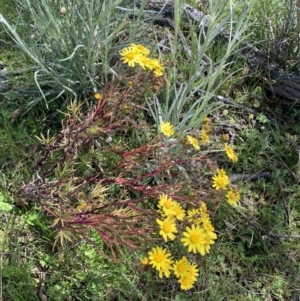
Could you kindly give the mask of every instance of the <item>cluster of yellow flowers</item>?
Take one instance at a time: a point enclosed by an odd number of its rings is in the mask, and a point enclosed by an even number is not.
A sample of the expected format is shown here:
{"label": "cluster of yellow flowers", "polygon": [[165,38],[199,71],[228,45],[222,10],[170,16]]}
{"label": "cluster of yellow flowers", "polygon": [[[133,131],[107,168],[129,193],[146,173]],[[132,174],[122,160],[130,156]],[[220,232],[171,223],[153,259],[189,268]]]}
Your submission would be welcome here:
{"label": "cluster of yellow flowers", "polygon": [[148,49],[144,46],[140,44],[137,45],[132,43],[129,47],[127,47],[123,48],[120,52],[121,59],[123,63],[127,64],[131,67],[135,67],[135,64],[139,65],[144,69],[148,69],[154,72],[155,76],[158,77],[162,76],[164,71],[164,66],[160,63],[158,59],[152,59],[148,57],[150,50]]}
{"label": "cluster of yellow flowers", "polygon": [[[210,141],[210,135],[211,131],[210,124],[210,119],[208,118],[204,118],[204,123],[203,127],[200,132],[199,136],[200,140],[200,143],[204,145],[208,144]],[[160,130],[165,136],[169,137],[175,134],[175,131],[173,125],[169,122],[162,122],[160,125]],[[199,140],[191,135],[187,135],[186,138],[187,143],[193,146],[196,150],[200,150]]]}
{"label": "cluster of yellow flowers", "polygon": [[[236,207],[238,202],[240,199],[240,194],[238,190],[229,189],[227,188],[230,186],[230,182],[229,178],[226,174],[226,172],[222,169],[217,169],[217,171],[213,178],[213,187],[217,190],[225,190],[227,191],[226,196],[227,202],[232,206]],[[231,161],[233,162],[237,162],[238,158],[234,151],[232,147],[226,143],[225,142],[224,147],[226,154]],[[224,133],[222,137],[224,141],[228,141],[229,139],[229,135]]]}
{"label": "cluster of yellow flowers", "polygon": [[[205,203],[203,201],[199,208],[190,210],[186,212],[178,202],[174,200],[166,194],[160,195],[157,212],[162,217],[156,221],[159,226],[159,233],[166,242],[175,240],[179,227],[186,225],[182,232],[181,243],[187,248],[188,252],[197,253],[203,256],[210,252],[210,248],[217,236],[211,223],[208,211]],[[172,270],[177,278],[182,290],[187,290],[192,288],[199,274],[198,271],[197,265],[189,262],[187,258],[184,256],[179,260],[174,262],[172,255],[165,248],[157,246],[152,248],[152,250],[148,253],[149,257],[142,260],[142,264],[149,264],[159,272],[160,279],[164,276],[168,278]]]}
{"label": "cluster of yellow flowers", "polygon": [[210,142],[210,135],[212,131],[210,125],[211,121],[210,119],[206,117],[203,121],[204,124],[201,131],[200,132],[200,139],[202,143],[206,145],[207,144]]}
{"label": "cluster of yellow flowers", "polygon": [[217,171],[215,175],[214,175],[212,179],[213,181],[213,185],[211,186],[217,190],[226,190],[227,192],[226,194],[227,202],[231,205],[235,207],[240,199],[240,194],[238,190],[228,189],[230,182],[229,178],[226,174],[226,172],[222,169],[217,169]]}
{"label": "cluster of yellow flowers", "polygon": [[[210,141],[210,135],[212,131],[210,126],[210,122],[211,122],[209,118],[204,118],[203,122],[204,124],[201,130],[199,135],[201,144],[205,145],[209,143]],[[169,122],[162,122],[160,125],[160,130],[165,136],[170,137],[174,135],[175,133],[174,126]],[[234,151],[232,147],[225,143],[224,146],[225,151],[228,157],[231,161],[236,162],[238,161],[238,158]],[[200,147],[198,139],[190,135],[187,135],[186,139],[189,144],[193,146],[196,150],[200,150]],[[224,134],[223,137],[224,141],[229,139],[228,134]]]}
{"label": "cluster of yellow flowers", "polygon": [[[226,196],[227,202],[231,205],[235,207],[240,199],[240,194],[238,190],[228,189],[230,182],[229,178],[226,173],[223,169],[217,169],[216,173],[213,177],[213,183],[212,187],[218,190],[227,190]],[[204,118],[203,123],[204,123],[200,132],[200,138],[201,144],[208,144],[210,141],[210,136],[212,131],[210,125],[211,122],[209,118]],[[169,122],[162,122],[160,125],[160,130],[165,136],[170,137],[175,134],[175,130],[173,125]],[[229,159],[233,162],[237,162],[238,158],[234,151],[232,147],[225,143],[224,145],[224,149]],[[190,135],[187,135],[186,139],[188,143],[192,145],[197,151],[200,147],[198,139]],[[226,142],[229,138],[229,134],[223,134],[223,138]]]}

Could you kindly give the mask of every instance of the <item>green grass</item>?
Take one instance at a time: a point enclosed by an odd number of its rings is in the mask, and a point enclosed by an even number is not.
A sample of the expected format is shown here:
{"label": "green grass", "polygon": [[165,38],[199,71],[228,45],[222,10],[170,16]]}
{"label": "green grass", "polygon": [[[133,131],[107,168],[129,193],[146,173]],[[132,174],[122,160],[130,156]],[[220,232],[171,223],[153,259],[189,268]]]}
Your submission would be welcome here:
{"label": "green grass", "polygon": [[[48,301],[81,300],[176,300],[285,301],[299,298],[300,252],[299,233],[300,221],[299,156],[296,150],[299,143],[299,109],[295,106],[287,109],[281,106],[269,107],[261,81],[243,78],[244,61],[239,58],[237,37],[259,44],[265,52],[272,53],[276,40],[282,37],[284,25],[288,25],[288,35],[292,40],[295,30],[286,18],[289,11],[288,5],[275,6],[275,1],[251,2],[251,11],[244,11],[242,3],[200,4],[208,10],[214,22],[209,29],[196,33],[197,28],[191,25],[189,33],[182,29],[181,15],[175,12],[175,31],[183,30],[192,53],[188,59],[182,44],[171,30],[145,24],[138,10],[134,20],[116,6],[134,8],[130,1],[73,1],[79,7],[65,16],[60,13],[60,2],[41,0],[30,6],[31,1],[3,1],[0,32],[1,58],[8,71],[38,66],[39,70],[6,77],[7,89],[1,96],[0,125],[0,235],[1,281],[0,300],[40,300],[38,295],[41,274],[45,276],[44,292]],[[189,254],[178,239],[164,244],[157,234],[155,210],[159,193],[169,193],[182,202],[183,207],[189,209],[192,202],[206,201],[218,238],[207,256]],[[198,265],[200,274],[192,290],[182,291],[175,277],[160,279],[156,271],[139,263],[155,245],[167,246],[177,260],[184,254]],[[165,63],[165,78],[156,78],[140,69],[124,66],[119,59],[118,51],[131,43],[143,44],[152,50],[151,55]],[[217,166],[238,178],[233,184],[242,193],[239,207],[232,207],[226,202],[222,192],[211,189],[211,179]],[[186,133],[196,138],[207,115],[212,121],[211,144],[198,152],[185,142]],[[214,25],[221,21],[234,37],[229,44],[215,43],[214,36],[219,32]],[[233,164],[225,155],[220,137],[227,132],[239,160]],[[158,134],[160,121],[171,121],[177,133],[169,140]],[[289,60],[294,56],[297,60],[297,50],[290,43],[278,62],[290,70]],[[214,102],[214,94],[233,97],[239,108]],[[205,70],[198,70],[207,55],[213,63]],[[254,176],[262,171],[270,174],[257,179],[243,178],[245,174]],[[102,97],[97,111],[94,96],[99,91]],[[93,47],[96,38],[100,41],[100,49]],[[249,113],[248,108],[255,109],[258,113]],[[33,30],[36,38],[32,40]]]}

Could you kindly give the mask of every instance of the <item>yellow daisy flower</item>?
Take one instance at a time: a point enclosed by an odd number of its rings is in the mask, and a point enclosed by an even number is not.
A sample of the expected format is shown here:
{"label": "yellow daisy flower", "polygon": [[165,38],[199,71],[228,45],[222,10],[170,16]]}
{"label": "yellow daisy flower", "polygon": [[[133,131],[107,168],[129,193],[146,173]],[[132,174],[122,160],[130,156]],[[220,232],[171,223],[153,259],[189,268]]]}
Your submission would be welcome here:
{"label": "yellow daisy flower", "polygon": [[187,135],[187,140],[189,143],[190,144],[197,150],[201,149],[200,148],[199,143],[197,139],[189,135]]}
{"label": "yellow daisy flower", "polygon": [[151,65],[152,60],[149,58],[145,56],[141,56],[140,59],[140,63],[139,61],[140,66],[144,69],[146,68],[152,70],[153,70],[152,63]]}
{"label": "yellow daisy flower", "polygon": [[217,236],[215,232],[214,233],[214,228],[211,223],[209,219],[203,219],[203,227],[206,232],[207,235],[212,239],[217,239]]}
{"label": "yellow daisy flower", "polygon": [[238,158],[234,153],[231,158],[232,162],[237,162],[238,160]]}
{"label": "yellow daisy flower", "polygon": [[177,220],[181,221],[183,220],[185,216],[185,212],[181,205],[178,202],[174,201],[173,200],[173,205],[172,209],[174,212],[174,216],[175,216]]}
{"label": "yellow daisy flower", "polygon": [[182,258],[174,263],[173,268],[174,273],[177,278],[185,277],[189,275],[190,264],[185,256],[182,257]]}
{"label": "yellow daisy flower", "polygon": [[206,234],[204,238],[204,242],[205,241],[200,251],[200,253],[203,257],[206,253],[207,255],[210,251],[210,246],[216,242],[210,237],[210,236]]}
{"label": "yellow daisy flower", "polygon": [[228,178],[224,177],[222,177],[219,175],[215,175],[213,178],[213,183],[212,187],[216,189],[217,190],[222,189],[226,189],[226,187],[229,183],[229,182]]}
{"label": "yellow daisy flower", "polygon": [[226,154],[227,154],[228,158],[234,162],[237,162],[238,159],[235,153],[234,152],[233,148],[226,143],[224,146]]}
{"label": "yellow daisy flower", "polygon": [[156,77],[160,77],[163,76],[164,72],[164,69],[162,68],[158,69],[156,69],[154,70],[154,74]]}
{"label": "yellow daisy flower", "polygon": [[229,178],[226,174],[224,170],[222,169],[217,169],[217,174],[213,176],[213,183],[212,187],[216,189],[216,190],[225,189],[226,189],[226,186],[230,183]]}
{"label": "yellow daisy flower", "polygon": [[149,59],[145,65],[146,68],[150,68],[149,69],[154,71],[155,76],[158,76],[156,77],[162,76],[164,71],[164,66],[158,61],[160,60],[154,59]]}
{"label": "yellow daisy flower", "polygon": [[159,200],[158,206],[159,210],[158,210],[162,215],[167,216],[172,216],[174,215],[173,206],[173,202],[172,198],[168,197],[169,196],[165,194],[161,194]]}
{"label": "yellow daisy flower", "polygon": [[225,171],[223,170],[225,169],[219,169],[218,167],[217,171],[217,175],[218,174],[223,177],[226,177],[227,176]]}
{"label": "yellow daisy flower", "polygon": [[201,214],[198,209],[192,209],[188,211],[188,222],[191,223],[192,223],[196,225],[200,225],[202,222],[202,218]]}
{"label": "yellow daisy flower", "polygon": [[168,239],[172,241],[175,239],[175,234],[173,233],[178,233],[176,226],[175,220],[172,216],[167,218],[163,220],[156,219],[156,221],[159,225],[160,227],[160,231],[159,233],[163,238],[166,243]]}
{"label": "yellow daisy flower", "polygon": [[102,97],[100,93],[96,93],[95,95],[94,93],[94,97],[97,101],[101,100],[101,96]]}
{"label": "yellow daisy flower", "polygon": [[149,252],[148,252],[150,263],[151,266],[156,269],[159,273],[159,278],[161,278],[164,276],[168,278],[170,276],[170,272],[172,269],[173,260],[171,254],[166,252],[168,251],[167,250],[161,247],[153,247],[151,251]]}
{"label": "yellow daisy flower", "polygon": [[206,133],[208,132],[202,131],[200,133],[200,139],[201,141],[204,145],[209,143],[210,141],[209,135]]}
{"label": "yellow daisy flower", "polygon": [[191,225],[191,227],[186,227],[185,232],[183,232],[183,236],[184,236],[181,240],[184,246],[188,247],[188,252],[192,252],[196,254],[198,251],[201,255],[205,255],[203,253],[205,241],[205,234],[204,229],[199,227],[200,226]]}
{"label": "yellow daisy flower", "polygon": [[145,45],[137,44],[137,45],[132,43],[130,46],[132,50],[145,56],[148,56],[150,52],[151,51],[144,46]]}
{"label": "yellow daisy flower", "polygon": [[178,282],[180,283],[180,288],[183,290],[188,290],[192,288],[195,282],[195,278],[193,278],[189,276],[185,277],[180,278]]}
{"label": "yellow daisy flower", "polygon": [[196,264],[190,264],[189,271],[189,276],[192,278],[196,280],[197,276],[199,275],[199,271]]}
{"label": "yellow daisy flower", "polygon": [[173,135],[174,135],[175,131],[173,125],[169,122],[162,122],[160,125],[160,130],[165,136],[169,137]]}
{"label": "yellow daisy flower", "polygon": [[121,61],[131,67],[134,67],[137,62],[137,65],[140,61],[140,57],[141,55],[136,51],[131,49],[133,48],[129,47],[126,47],[120,51]]}
{"label": "yellow daisy flower", "polygon": [[202,201],[201,205],[199,209],[199,211],[201,214],[203,219],[207,219],[208,218],[209,220],[209,215],[208,210],[206,204]]}
{"label": "yellow daisy flower", "polygon": [[229,190],[226,195],[227,201],[231,206],[236,207],[238,202],[240,199],[240,195],[239,191],[237,191]]}
{"label": "yellow daisy flower", "polygon": [[144,265],[144,266],[149,264],[149,259],[146,257],[145,257],[141,260],[141,264]]}

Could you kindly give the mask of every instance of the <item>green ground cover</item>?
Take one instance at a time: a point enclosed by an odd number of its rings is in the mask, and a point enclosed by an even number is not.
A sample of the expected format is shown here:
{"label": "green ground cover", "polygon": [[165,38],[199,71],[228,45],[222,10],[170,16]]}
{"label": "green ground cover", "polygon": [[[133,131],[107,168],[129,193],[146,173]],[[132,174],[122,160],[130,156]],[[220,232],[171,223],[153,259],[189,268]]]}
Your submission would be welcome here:
{"label": "green ground cover", "polygon": [[[147,1],[69,0],[64,1],[46,0],[0,0],[0,206],[0,255],[1,261],[0,300],[177,300],[264,300],[300,300],[299,232],[300,208],[299,106],[272,97],[264,91],[264,81],[259,74],[248,74],[245,58],[240,55],[243,40],[251,42],[270,55],[270,60],[291,71],[299,72],[297,13],[291,9],[297,4],[292,1],[188,1],[211,16],[209,27],[186,23],[180,9],[182,3],[174,1],[175,12],[173,28],[152,24],[158,13],[144,9]],[[276,56],[276,43],[284,37],[291,41],[280,56]],[[224,41],[218,38],[221,26],[229,31],[231,39]],[[218,101],[217,94],[231,100],[230,104]]]}

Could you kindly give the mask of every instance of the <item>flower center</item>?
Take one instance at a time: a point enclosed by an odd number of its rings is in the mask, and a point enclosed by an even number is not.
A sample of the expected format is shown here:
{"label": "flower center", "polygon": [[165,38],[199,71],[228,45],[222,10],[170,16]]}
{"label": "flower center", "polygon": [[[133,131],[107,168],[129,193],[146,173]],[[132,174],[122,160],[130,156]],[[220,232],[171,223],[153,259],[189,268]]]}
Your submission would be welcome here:
{"label": "flower center", "polygon": [[199,235],[197,234],[192,234],[190,237],[191,242],[194,244],[198,243],[199,241]]}
{"label": "flower center", "polygon": [[155,255],[155,261],[159,263],[163,261],[164,257],[165,256],[161,253],[159,253]]}
{"label": "flower center", "polygon": [[171,209],[172,205],[172,203],[168,200],[164,202],[164,205],[166,209]]}
{"label": "flower center", "polygon": [[185,272],[186,268],[186,267],[185,263],[180,263],[179,265],[178,263],[177,269],[179,273],[181,273]]}
{"label": "flower center", "polygon": [[218,178],[217,181],[218,186],[223,186],[224,184],[224,180],[222,178]]}
{"label": "flower center", "polygon": [[127,59],[132,60],[134,59],[136,55],[134,54],[136,53],[128,53],[127,55]]}
{"label": "flower center", "polygon": [[164,223],[162,229],[163,227],[163,231],[166,233],[172,232],[171,231],[171,227],[170,223]]}

